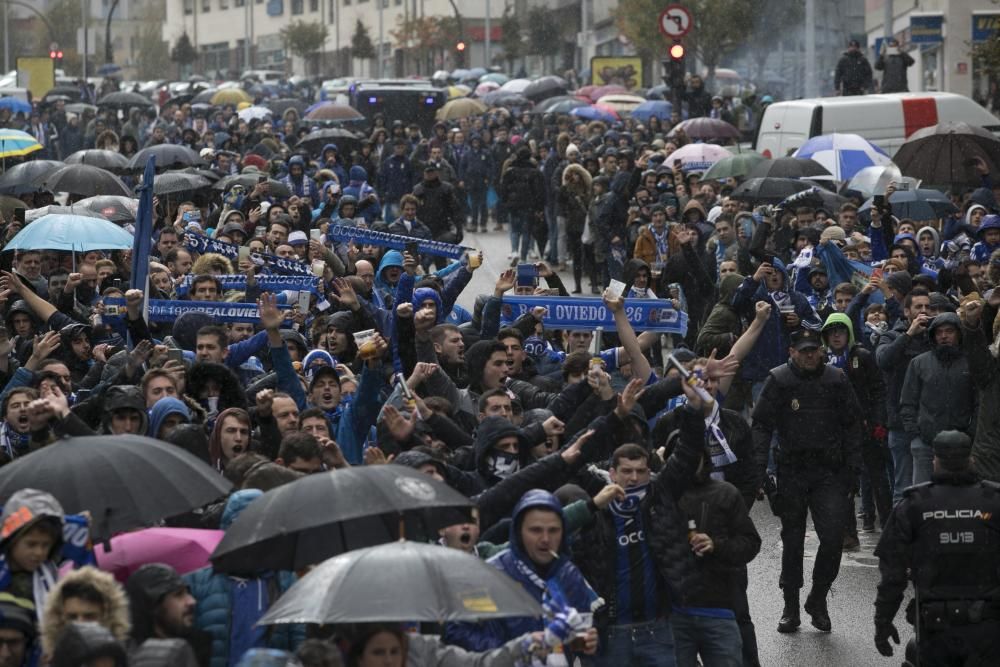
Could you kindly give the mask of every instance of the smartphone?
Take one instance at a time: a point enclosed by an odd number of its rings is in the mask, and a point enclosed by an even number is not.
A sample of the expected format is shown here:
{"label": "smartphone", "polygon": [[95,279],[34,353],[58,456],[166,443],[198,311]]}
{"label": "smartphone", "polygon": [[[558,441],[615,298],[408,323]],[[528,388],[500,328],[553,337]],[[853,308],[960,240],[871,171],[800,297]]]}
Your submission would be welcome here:
{"label": "smartphone", "polygon": [[883,276],[883,267],[877,267],[872,270],[871,278],[881,280]]}
{"label": "smartphone", "polygon": [[241,261],[249,260],[251,252],[251,249],[247,246],[240,246],[238,253],[238,260]]}
{"label": "smartphone", "polygon": [[22,226],[26,224],[25,215],[26,217],[26,208],[15,208],[13,212],[14,220],[21,224]]}
{"label": "smartphone", "polygon": [[309,311],[311,294],[308,290],[303,290],[298,292],[298,309],[300,313],[305,313]]}
{"label": "smartphone", "polygon": [[322,238],[322,229],[310,229],[310,239],[320,241]]}
{"label": "smartphone", "polygon": [[611,296],[616,299],[621,298],[624,293],[626,286],[624,282],[615,279],[611,279],[609,283],[608,289]]}
{"label": "smartphone", "polygon": [[115,278],[112,282],[112,287],[121,290],[123,285],[123,282],[121,278]]}
{"label": "smartphone", "polygon": [[775,266],[776,259],[775,255],[771,254],[766,254],[763,261],[773,267]]}
{"label": "smartphone", "polygon": [[266,183],[268,181],[268,177],[265,175],[261,175],[263,176],[259,176],[257,181],[258,185]]}
{"label": "smartphone", "polygon": [[172,347],[168,349],[167,354],[168,361],[172,361],[183,362],[183,350],[179,348],[174,348]]}
{"label": "smartphone", "polygon": [[264,226],[256,226],[255,229],[255,237],[264,237],[266,233],[266,227]]}
{"label": "smartphone", "polygon": [[673,166],[679,168],[682,164],[682,163],[681,159],[674,159],[673,162]]}
{"label": "smartphone", "polygon": [[419,242],[407,242],[405,245],[405,252],[409,253],[412,257],[417,258],[419,254]]}
{"label": "smartphone", "polygon": [[896,191],[909,191],[910,187],[910,181],[903,181],[896,184]]}
{"label": "smartphone", "polygon": [[886,198],[885,199],[885,195],[874,195],[873,200],[873,208],[880,209],[884,207]]}
{"label": "smartphone", "polygon": [[533,264],[523,263],[517,265],[517,278],[516,287],[536,287],[538,284],[538,268]]}
{"label": "smartphone", "polygon": [[410,401],[414,400],[413,394],[411,390],[408,386],[405,378],[402,373],[397,373],[396,377],[401,387],[402,392],[405,398]]}

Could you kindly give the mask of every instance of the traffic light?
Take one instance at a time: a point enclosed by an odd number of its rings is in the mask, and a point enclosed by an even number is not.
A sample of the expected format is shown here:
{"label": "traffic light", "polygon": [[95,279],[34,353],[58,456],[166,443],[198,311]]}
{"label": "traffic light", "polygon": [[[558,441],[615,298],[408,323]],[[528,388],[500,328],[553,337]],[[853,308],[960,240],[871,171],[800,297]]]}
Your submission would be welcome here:
{"label": "traffic light", "polygon": [[674,41],[668,49],[668,58],[661,61],[664,71],[663,81],[674,90],[683,90],[685,83],[686,66],[685,61],[686,50],[683,44],[678,41]]}
{"label": "traffic light", "polygon": [[466,42],[463,40],[458,40],[455,45],[455,59],[456,65],[460,67],[464,66],[465,60],[465,53],[467,46]]}
{"label": "traffic light", "polygon": [[49,53],[50,59],[52,59],[57,67],[61,66],[62,60],[64,55],[62,50],[57,48],[52,48]]}

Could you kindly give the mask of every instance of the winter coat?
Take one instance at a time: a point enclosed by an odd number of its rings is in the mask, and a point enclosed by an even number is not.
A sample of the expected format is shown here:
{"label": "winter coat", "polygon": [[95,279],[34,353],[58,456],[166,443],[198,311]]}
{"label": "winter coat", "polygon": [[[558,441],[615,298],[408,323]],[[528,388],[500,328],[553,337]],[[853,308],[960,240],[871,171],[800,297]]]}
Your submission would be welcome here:
{"label": "winter coat", "polygon": [[921,334],[912,339],[907,333],[910,324],[901,319],[894,327],[880,337],[875,352],[875,358],[878,368],[882,371],[886,387],[887,427],[891,430],[903,430],[903,423],[899,414],[901,393],[909,364],[918,356],[930,349],[927,334]]}
{"label": "winter coat", "polygon": [[[658,254],[656,240],[649,224],[641,224],[633,245],[633,257],[644,261],[647,265],[652,266],[657,263]],[[668,239],[673,235],[669,228],[664,228],[667,229]],[[662,258],[664,262],[666,258]]]}
{"label": "winter coat", "polygon": [[884,71],[879,92],[886,93],[909,92],[906,72],[907,68],[913,65],[915,61],[908,53],[901,52],[893,55],[884,54],[880,55],[874,66],[876,70]]}
{"label": "winter coat", "polygon": [[846,51],[836,65],[834,87],[838,91],[842,89],[844,94],[849,95],[863,94],[871,90],[872,80],[872,70],[869,62],[860,51]]}
{"label": "winter coat", "polygon": [[743,329],[742,322],[739,315],[732,304],[732,300],[736,290],[743,281],[743,277],[738,274],[728,274],[722,279],[719,289],[719,298],[699,332],[695,348],[696,353],[703,356],[708,356],[714,348],[720,357],[727,355],[732,346],[741,334]]}
{"label": "winter coat", "polygon": [[[514,509],[510,526],[509,547],[492,558],[488,562],[518,582],[532,597],[541,602],[544,590],[554,586],[561,590],[567,604],[582,613],[594,612],[598,596],[569,557],[568,533],[565,529],[565,517],[560,503],[550,492],[533,490],[525,494]],[[544,630],[544,619],[529,617],[514,617],[476,623],[451,623],[446,626],[444,636],[446,641],[472,651],[482,651],[499,647],[511,640],[527,633]],[[524,514],[529,510],[539,508],[554,512],[564,526],[564,537],[560,543],[558,557],[544,568],[539,567],[526,555],[521,540],[520,529]]]}
{"label": "winter coat", "polygon": [[400,217],[390,224],[387,231],[392,234],[424,239],[433,239],[433,235],[429,227],[417,219],[410,221],[410,229],[407,229],[404,219]]}
{"label": "winter coat", "polygon": [[963,344],[972,378],[980,394],[980,404],[972,453],[975,471],[984,479],[994,482],[1000,482],[1000,411],[994,408],[1000,404],[1000,362],[988,346],[990,342],[985,331],[991,331],[990,322],[984,317],[984,328],[963,329]]}
{"label": "winter coat", "polygon": [[[566,218],[566,231],[576,236],[581,235],[584,229],[588,212],[592,198],[592,193],[591,189],[592,177],[583,167],[577,164],[568,164],[563,172],[562,178],[557,197],[560,214]],[[571,174],[578,174],[582,180],[582,185],[575,185],[570,183],[569,179]]]}
{"label": "winter coat", "polygon": [[413,190],[413,194],[419,200],[418,217],[431,231],[435,239],[450,242],[461,242],[462,219],[459,213],[460,209],[455,193],[454,186],[439,179],[431,182],[421,181]]}
{"label": "winter coat", "polygon": [[[920,436],[924,443],[930,444],[938,433],[945,430],[958,430],[968,433],[972,430],[976,401],[975,390],[968,362],[961,345],[962,326],[957,315],[953,313],[944,313],[934,318],[927,328],[931,349],[915,358],[908,366],[900,397],[900,415],[904,430],[912,437]],[[946,324],[951,324],[958,329],[960,338],[955,356],[943,358],[934,340],[934,330]]]}
{"label": "winter coat", "polygon": [[876,364],[873,354],[855,341],[853,323],[847,315],[842,313],[832,313],[826,320],[822,330],[824,334],[833,326],[838,325],[847,326],[849,333],[846,364],[843,369],[851,383],[860,404],[868,435],[875,426],[886,426],[886,399],[885,384]]}
{"label": "winter coat", "polygon": [[110,574],[89,566],[85,566],[66,575],[49,591],[41,621],[41,637],[43,654],[52,655],[60,634],[68,624],[63,615],[64,593],[67,586],[82,584],[88,585],[99,593],[102,599],[101,616],[97,622],[109,629],[114,637],[120,642],[125,642],[128,638],[131,625],[129,613],[129,604],[123,589]]}
{"label": "winter coat", "polygon": [[511,211],[521,215],[531,215],[539,212],[544,209],[546,194],[545,190],[544,177],[532,160],[528,159],[515,159],[503,174],[499,195],[505,206]]}
{"label": "winter coat", "polygon": [[458,177],[465,184],[465,188],[470,191],[477,191],[484,190],[488,187],[494,171],[493,154],[486,148],[478,148],[470,147],[463,155],[458,166]]}
{"label": "winter coat", "polygon": [[412,164],[406,156],[397,156],[393,154],[382,162],[378,175],[379,190],[384,201],[388,203],[398,203],[402,196],[410,192],[415,179]]}
{"label": "winter coat", "polygon": [[709,255],[696,243],[683,244],[679,251],[672,254],[663,269],[661,277],[661,284],[679,283],[687,303],[687,310],[689,318],[688,332],[685,338],[688,347],[694,347],[698,332],[714,301],[715,293],[715,259]]}
{"label": "winter coat", "polygon": [[[196,600],[194,625],[211,636],[212,650],[211,667],[227,667],[229,663],[229,648],[232,629],[231,622],[234,614],[232,596],[234,587],[258,587],[258,599],[266,605],[261,614],[295,583],[295,575],[290,572],[271,573],[248,579],[237,578],[216,572],[209,566],[183,576]],[[304,638],[304,625],[278,625],[269,627],[263,637],[263,645],[270,648],[294,651]],[[233,494],[228,501],[222,517],[220,529],[227,530],[243,510],[263,493],[256,489],[247,489]]]}

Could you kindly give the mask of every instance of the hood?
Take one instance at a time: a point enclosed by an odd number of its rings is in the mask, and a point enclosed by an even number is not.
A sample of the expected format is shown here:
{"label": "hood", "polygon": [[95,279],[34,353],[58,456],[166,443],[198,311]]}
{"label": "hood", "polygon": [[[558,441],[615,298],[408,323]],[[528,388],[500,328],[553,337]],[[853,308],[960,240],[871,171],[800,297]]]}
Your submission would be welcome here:
{"label": "hood", "polygon": [[439,292],[431,287],[421,287],[414,290],[411,302],[415,313],[418,309],[420,304],[424,301],[431,300],[436,304],[436,320],[438,324],[442,323],[448,314],[443,312],[444,307]]}
{"label": "hood", "polygon": [[50,661],[50,667],[78,667],[98,658],[107,657],[113,658],[115,667],[125,667],[128,663],[124,645],[116,639],[108,629],[96,623],[71,623],[59,637]]}
{"label": "hood", "polygon": [[622,280],[628,285],[632,284],[637,274],[641,269],[645,268],[651,280],[651,273],[649,265],[644,260],[637,258],[632,258],[625,262],[622,272]]}
{"label": "hood", "polygon": [[110,424],[113,413],[123,409],[131,409],[139,413],[141,421],[140,428],[140,433],[146,433],[148,428],[148,415],[144,398],[140,388],[133,385],[114,385],[107,390],[104,399],[104,412],[102,416],[102,422],[105,432],[110,433]]}
{"label": "hood", "polygon": [[427,453],[417,449],[413,449],[398,454],[393,460],[393,464],[403,465],[414,469],[418,469],[427,464],[433,464],[444,478],[446,470],[443,462]]}
{"label": "hood", "polygon": [[5,320],[9,334],[13,337],[14,331],[12,321],[13,315],[17,313],[22,313],[28,315],[34,325],[37,327],[39,323],[38,319],[31,308],[27,304],[24,300],[16,300],[10,307],[6,315]]}
{"label": "hood", "polygon": [[932,227],[928,226],[924,226],[918,230],[916,237],[918,245],[918,251],[922,252],[919,243],[920,237],[926,232],[930,233],[934,240],[934,249],[931,257],[937,257],[940,251],[940,236],[938,231]]}
{"label": "hood", "polygon": [[[340,199],[337,205],[337,216],[342,220],[349,221],[351,222],[343,222],[337,224],[353,224],[353,216],[357,214],[358,199],[354,196],[349,194],[343,194]],[[346,205],[352,205],[355,207],[355,211],[351,218],[343,218],[342,209]]]}
{"label": "hood", "polygon": [[561,557],[567,556],[569,545],[568,533],[562,507],[555,495],[547,491],[539,489],[534,489],[525,493],[515,507],[511,516],[509,539],[510,548],[521,561],[531,564],[531,562],[524,553],[520,537],[520,529],[524,514],[527,510],[535,508],[553,511],[558,515],[563,525],[563,538],[560,545],[559,553]]}
{"label": "hood", "polygon": [[248,413],[240,407],[231,407],[220,411],[215,420],[211,434],[208,441],[208,449],[209,463],[221,470],[225,465],[222,460],[223,454],[221,443],[221,426],[227,417],[233,414],[242,414],[250,421]]}
{"label": "hood", "polygon": [[226,408],[235,407],[246,408],[245,394],[237,376],[226,365],[209,362],[199,362],[191,366],[185,393],[197,401],[200,390],[204,387],[208,380],[213,380],[219,385],[220,389],[218,408],[220,412]]}
{"label": "hood", "polygon": [[61,632],[66,626],[61,610],[65,601],[64,592],[68,586],[85,585],[97,591],[104,602],[101,616],[98,622],[110,630],[115,639],[122,642],[127,640],[131,626],[128,600],[122,587],[112,575],[89,565],[68,573],[49,591],[41,624],[41,636],[43,652],[48,655],[52,655]]}
{"label": "hood", "polygon": [[260,489],[245,489],[233,493],[228,499],[223,512],[220,522],[220,529],[224,531],[228,529],[243,511],[255,500],[264,494]]}
{"label": "hood", "polygon": [[1000,215],[992,214],[984,217],[976,233],[978,239],[982,240],[984,231],[991,229],[1000,229]]}
{"label": "hood", "polygon": [[966,213],[964,219],[966,225],[971,225],[971,215],[974,211],[978,209],[983,211],[985,216],[989,211],[986,206],[979,204],[974,204],[969,207]]}
{"label": "hood", "polygon": [[504,437],[513,436],[518,437],[520,441],[519,458],[522,466],[528,461],[528,454],[521,431],[512,422],[502,417],[491,416],[485,418],[479,423],[476,433],[474,445],[475,458],[477,469],[484,478],[492,479],[492,474],[488,468],[486,462],[487,457],[496,442]]}
{"label": "hood", "polygon": [[367,172],[361,165],[355,165],[350,168],[349,173],[349,180],[353,183],[359,183],[367,181]]}
{"label": "hood", "polygon": [[191,646],[185,639],[175,638],[173,639],[148,639],[129,656],[129,667],[198,667],[198,662]]}
{"label": "hood", "polygon": [[[63,525],[65,513],[61,505],[54,496],[46,492],[29,488],[24,488],[14,493],[3,506],[3,511],[0,517],[0,549],[4,549],[22,533],[39,522],[45,520]],[[50,553],[50,558],[56,554],[61,547],[61,539],[53,547]]]}
{"label": "hood", "polygon": [[987,210],[987,213],[993,212],[997,210],[997,204],[991,188],[981,187],[974,190],[969,197],[970,201],[982,206]]}
{"label": "hood", "polygon": [[934,318],[928,326],[927,331],[928,341],[933,348],[937,345],[935,341],[935,330],[940,327],[947,324],[954,326],[958,332],[958,341],[960,347],[963,336],[963,330],[960,318],[955,312],[946,312],[938,315]]}
{"label": "hood", "polygon": [[705,210],[701,203],[696,199],[692,198],[685,206],[682,213],[681,218],[682,221],[686,221],[686,217],[689,210],[697,210],[700,214],[700,220],[702,221],[706,220],[707,215]]}
{"label": "hood", "polygon": [[569,178],[571,174],[576,173],[581,177],[588,193],[590,192],[592,183],[592,176],[581,164],[571,163],[564,169],[562,177],[562,185],[567,186],[569,183]]}
{"label": "hood", "polygon": [[172,329],[172,335],[178,346],[183,350],[194,351],[196,347],[197,331],[203,327],[215,324],[216,323],[210,314],[202,311],[187,311],[179,316],[174,322]]}
{"label": "hood", "polygon": [[388,250],[383,256],[378,267],[376,276],[378,280],[382,281],[382,274],[385,269],[394,266],[398,267],[402,270],[403,266],[403,257],[401,252],[397,250]]}
{"label": "hood", "polygon": [[849,333],[848,349],[852,348],[855,344],[855,338],[853,325],[850,318],[844,313],[836,312],[830,314],[823,325],[821,331],[824,335],[825,342],[825,334],[829,328],[838,325],[846,326]]}
{"label": "hood", "polygon": [[132,623],[132,639],[137,645],[153,635],[154,615],[159,604],[165,596],[180,589],[187,589],[187,585],[171,566],[161,563],[150,563],[142,566],[131,575],[126,582],[125,589],[128,596]]}
{"label": "hood", "polygon": [[325,160],[326,158],[326,154],[329,150],[339,154],[339,150],[337,145],[333,143],[328,143],[324,145],[322,150],[320,154],[322,159]]}
{"label": "hood", "polygon": [[728,305],[732,303],[732,299],[737,289],[745,278],[739,274],[732,273],[724,276],[720,282],[718,303],[724,304]]}
{"label": "hood", "polygon": [[191,418],[190,412],[184,402],[175,397],[167,396],[157,401],[150,410],[148,429],[147,435],[155,439],[165,419],[172,414],[180,414],[184,419],[185,423],[189,423]]}
{"label": "hood", "polygon": [[288,160],[287,164],[289,168],[289,172],[292,166],[297,165],[305,169],[305,161],[301,155],[294,155]]}

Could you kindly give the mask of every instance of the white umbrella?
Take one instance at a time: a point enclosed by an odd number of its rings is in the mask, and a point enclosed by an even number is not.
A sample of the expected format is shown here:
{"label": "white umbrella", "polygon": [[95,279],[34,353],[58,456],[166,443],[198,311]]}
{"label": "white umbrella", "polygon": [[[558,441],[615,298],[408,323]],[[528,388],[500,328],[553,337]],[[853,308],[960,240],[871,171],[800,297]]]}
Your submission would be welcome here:
{"label": "white umbrella", "polygon": [[902,183],[907,182],[911,184],[910,189],[916,189],[920,184],[920,180],[903,176],[895,164],[866,167],[857,172],[847,185],[847,189],[858,191],[866,197],[870,197],[876,194],[884,195],[890,182]]}
{"label": "white umbrella", "polygon": [[667,157],[666,164],[673,164],[674,160],[680,160],[683,171],[704,171],[723,158],[733,156],[728,150],[718,145],[705,143],[692,143],[679,148]]}
{"label": "white umbrella", "polygon": [[614,109],[620,113],[627,113],[646,101],[644,98],[632,95],[622,94],[610,94],[603,96],[597,100],[597,103],[606,105]]}
{"label": "white umbrella", "polygon": [[518,93],[522,93],[532,82],[528,79],[513,79],[501,85],[500,90],[507,92]]}
{"label": "white umbrella", "polygon": [[238,117],[242,120],[246,122],[256,119],[261,120],[269,118],[273,115],[272,110],[266,107],[260,106],[251,106],[238,112]]}

